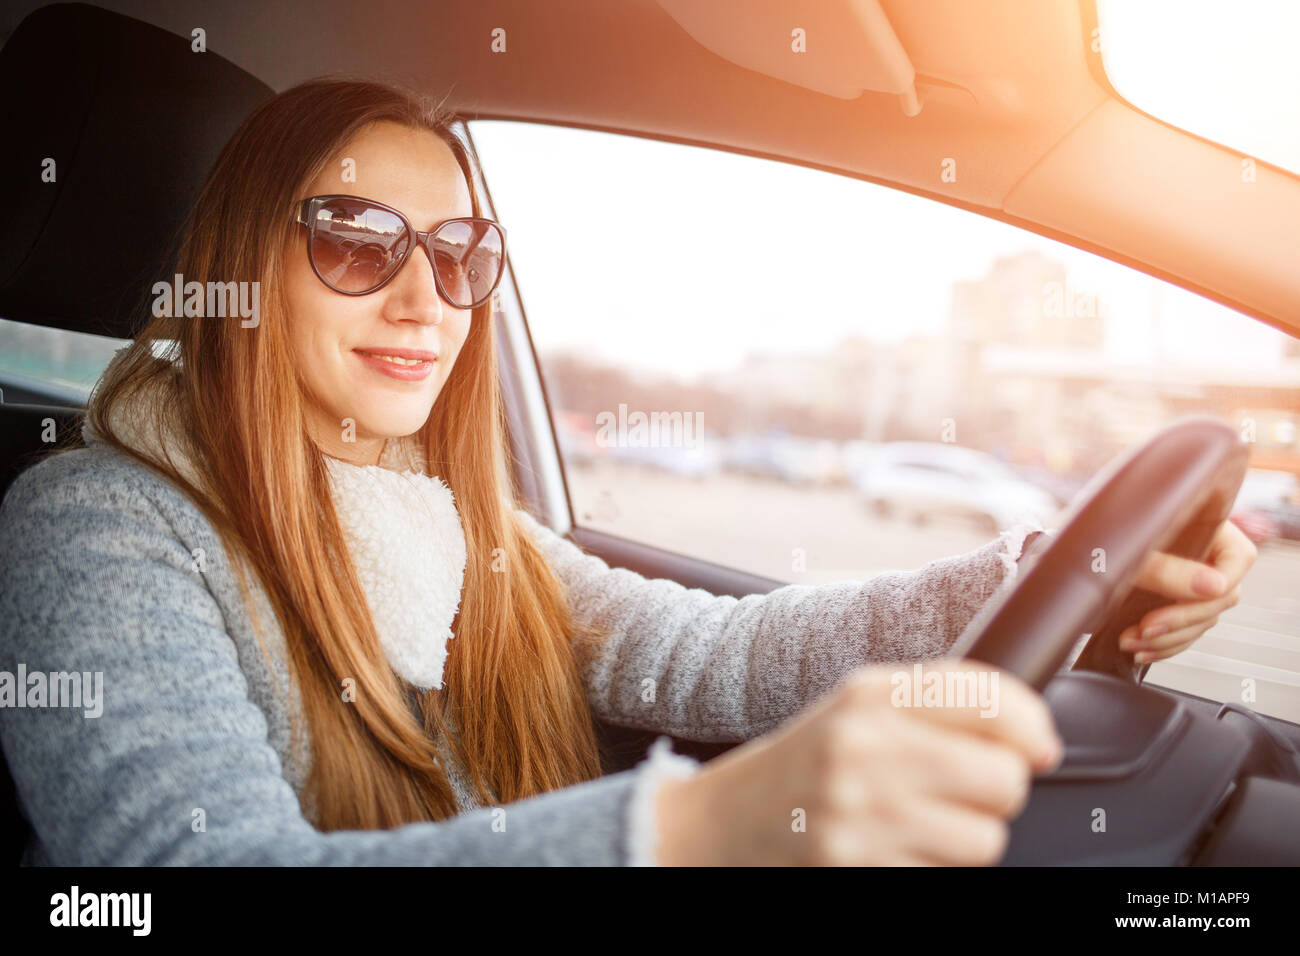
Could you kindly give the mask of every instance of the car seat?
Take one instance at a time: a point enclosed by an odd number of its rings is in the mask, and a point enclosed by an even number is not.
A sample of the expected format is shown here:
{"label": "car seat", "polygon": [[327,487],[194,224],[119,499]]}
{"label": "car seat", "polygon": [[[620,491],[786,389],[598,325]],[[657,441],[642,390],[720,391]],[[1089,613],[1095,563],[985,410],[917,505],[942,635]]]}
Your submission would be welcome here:
{"label": "car seat", "polygon": [[[271,88],[213,52],[192,52],[190,40],[132,18],[83,3],[44,6],[23,19],[0,51],[0,126],[7,142],[0,152],[0,174],[6,184],[6,227],[0,234],[0,318],[75,332],[131,339],[137,330],[153,283],[170,276],[178,233],[206,175],[233,131],[253,109],[273,95]],[[4,496],[15,477],[51,447],[49,438],[77,444],[84,410],[73,404],[54,404],[12,386],[0,398],[0,496]],[[16,863],[30,834],[6,763],[0,776],[0,855]]]}

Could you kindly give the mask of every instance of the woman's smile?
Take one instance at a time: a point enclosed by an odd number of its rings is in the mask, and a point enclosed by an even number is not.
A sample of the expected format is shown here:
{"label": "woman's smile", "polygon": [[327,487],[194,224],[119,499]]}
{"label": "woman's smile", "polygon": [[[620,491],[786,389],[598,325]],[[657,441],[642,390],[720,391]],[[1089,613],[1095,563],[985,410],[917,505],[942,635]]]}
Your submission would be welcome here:
{"label": "woman's smile", "polygon": [[423,381],[432,373],[437,357],[436,353],[406,349],[355,349],[354,352],[366,366],[380,373],[399,380],[416,382]]}

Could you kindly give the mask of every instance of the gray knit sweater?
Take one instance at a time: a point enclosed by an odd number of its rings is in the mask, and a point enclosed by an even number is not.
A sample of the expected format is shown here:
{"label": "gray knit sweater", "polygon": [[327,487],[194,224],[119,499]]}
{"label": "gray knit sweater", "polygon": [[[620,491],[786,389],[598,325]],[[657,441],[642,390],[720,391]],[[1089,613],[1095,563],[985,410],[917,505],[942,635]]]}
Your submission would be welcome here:
{"label": "gray knit sweater", "polygon": [[[192,501],[163,476],[92,440],[88,447],[48,457],[18,476],[0,509],[0,670],[12,675],[0,703],[0,740],[34,836],[23,862],[60,865],[179,864],[621,864],[654,862],[652,796],[663,775],[696,769],[690,758],[671,753],[663,736],[636,768],[498,808],[477,807],[457,771],[462,813],[448,821],[410,824],[386,831],[321,832],[313,826],[303,792],[311,746],[290,747],[289,717],[299,704],[274,616],[260,586],[255,592],[271,630],[272,660],[264,659],[219,536]],[[791,585],[738,599],[611,567],[519,510],[516,515],[536,539],[566,586],[573,614],[609,633],[602,651],[583,669],[586,691],[595,716],[610,723],[698,741],[743,741],[768,732],[816,701],[862,664],[934,659],[944,655],[980,606],[1012,579],[1028,525],[1018,525],[974,551],[905,571],[819,586]],[[94,707],[54,706],[54,693],[36,697],[37,673],[86,673],[102,672],[102,693]],[[206,556],[202,574],[195,571],[197,548]]]}

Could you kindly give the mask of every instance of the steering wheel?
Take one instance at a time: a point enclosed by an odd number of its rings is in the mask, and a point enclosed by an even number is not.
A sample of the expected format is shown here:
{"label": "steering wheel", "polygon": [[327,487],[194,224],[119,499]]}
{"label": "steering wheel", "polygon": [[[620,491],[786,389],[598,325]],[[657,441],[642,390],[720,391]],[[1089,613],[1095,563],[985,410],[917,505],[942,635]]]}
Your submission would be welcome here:
{"label": "steering wheel", "polygon": [[1041,692],[1085,633],[1092,635],[1073,666],[1113,674],[1137,683],[1145,672],[1118,645],[1118,635],[1148,611],[1169,600],[1132,585],[1149,551],[1156,550],[1201,561],[1216,530],[1228,516],[1248,466],[1249,451],[1234,429],[1210,416],[1194,415],[1181,418],[1112,460],[1075,497],[1061,518],[1061,529],[1054,538],[1042,536],[1022,558],[1014,585],[982,606],[951,649],[954,656],[973,658],[1014,674]]}

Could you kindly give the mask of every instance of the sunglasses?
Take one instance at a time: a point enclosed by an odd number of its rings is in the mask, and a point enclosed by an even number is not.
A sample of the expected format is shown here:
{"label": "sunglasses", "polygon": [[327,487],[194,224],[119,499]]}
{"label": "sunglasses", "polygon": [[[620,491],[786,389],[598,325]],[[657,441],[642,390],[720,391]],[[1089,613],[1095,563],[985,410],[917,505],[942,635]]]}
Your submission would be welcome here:
{"label": "sunglasses", "polygon": [[346,195],[323,195],[303,199],[296,207],[295,222],[307,228],[309,260],[317,277],[332,290],[347,295],[364,295],[377,291],[394,278],[418,244],[425,248],[433,265],[437,289],[444,300],[456,309],[474,309],[489,299],[503,275],[505,259],[505,229],[497,223],[486,218],[466,217],[445,220],[429,232],[416,231],[403,213],[377,201]]}

